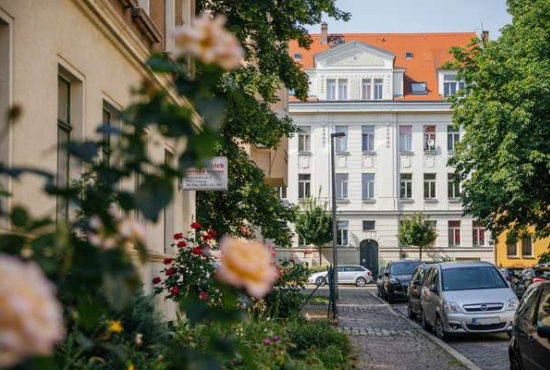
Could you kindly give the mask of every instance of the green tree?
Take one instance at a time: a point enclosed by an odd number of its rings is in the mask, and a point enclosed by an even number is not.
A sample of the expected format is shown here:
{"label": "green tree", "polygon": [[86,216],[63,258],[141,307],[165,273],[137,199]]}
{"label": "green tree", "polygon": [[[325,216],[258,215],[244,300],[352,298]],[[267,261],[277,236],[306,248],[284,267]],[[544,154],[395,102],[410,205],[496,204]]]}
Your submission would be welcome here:
{"label": "green tree", "polygon": [[422,253],[423,249],[432,245],[435,241],[438,234],[429,219],[420,214],[415,214],[409,218],[405,219],[401,222],[399,233],[399,240],[400,244],[406,247],[418,247],[420,260],[422,260]]}
{"label": "green tree", "polygon": [[505,26],[498,40],[483,43],[478,39],[468,47],[454,49],[453,52],[460,66],[460,73],[467,86],[453,103],[453,121],[465,129],[465,135],[450,163],[456,167],[456,172],[462,182],[462,201],[465,211],[482,220],[495,236],[510,227],[519,234],[525,232],[528,226],[535,226],[535,237],[550,236],[550,0],[508,0],[508,10],[513,17],[512,24]]}
{"label": "green tree", "polygon": [[303,212],[298,213],[295,224],[296,232],[304,239],[305,243],[317,246],[319,255],[319,265],[322,265],[322,246],[332,240],[332,217],[330,213],[327,209],[326,203],[321,206],[316,198],[310,198],[307,201]]}
{"label": "green tree", "polygon": [[230,178],[227,192],[198,192],[197,203],[199,220],[206,225],[239,234],[242,226],[248,224],[261,228],[264,236],[273,240],[280,246],[290,246],[291,233],[286,224],[294,220],[294,210],[280,202],[272,188],[264,182],[264,174],[247,156],[240,144],[245,143],[275,148],[284,136],[291,137],[296,130],[288,116],[280,117],[270,109],[270,105],[278,101],[277,94],[281,87],[294,90],[296,98],[303,99],[307,98],[308,80],[307,76],[288,54],[287,44],[291,40],[297,40],[302,47],[306,47],[312,43],[305,26],[321,23],[323,13],[334,18],[347,20],[350,15],[337,9],[334,0],[303,0],[285,1],[251,0],[221,0],[217,1],[199,0],[198,5],[199,10],[207,8],[214,14],[221,14],[227,17],[227,26],[240,40],[245,50],[246,67],[227,74],[218,90],[218,95],[227,102],[224,122],[221,127],[218,154],[228,156]]}

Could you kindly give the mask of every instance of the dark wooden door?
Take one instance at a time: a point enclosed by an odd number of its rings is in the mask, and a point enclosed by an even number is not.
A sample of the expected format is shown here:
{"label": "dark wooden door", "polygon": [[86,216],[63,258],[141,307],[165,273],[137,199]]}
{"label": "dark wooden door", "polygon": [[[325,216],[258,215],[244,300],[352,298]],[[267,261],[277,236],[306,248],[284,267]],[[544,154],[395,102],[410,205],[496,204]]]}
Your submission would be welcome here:
{"label": "dark wooden door", "polygon": [[361,242],[360,247],[360,265],[365,267],[369,269],[372,273],[373,277],[378,275],[378,244],[375,240],[368,239]]}

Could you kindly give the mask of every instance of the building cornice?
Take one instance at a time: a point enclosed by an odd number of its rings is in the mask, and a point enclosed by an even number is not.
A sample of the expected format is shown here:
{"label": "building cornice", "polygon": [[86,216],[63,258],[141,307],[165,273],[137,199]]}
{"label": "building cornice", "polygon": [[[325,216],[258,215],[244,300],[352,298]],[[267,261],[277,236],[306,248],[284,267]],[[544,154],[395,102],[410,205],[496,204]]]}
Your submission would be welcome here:
{"label": "building cornice", "polygon": [[391,112],[417,112],[422,113],[426,112],[435,113],[451,113],[451,103],[442,101],[335,101],[321,101],[319,102],[289,102],[288,107],[289,113],[294,114],[331,113],[346,113]]}

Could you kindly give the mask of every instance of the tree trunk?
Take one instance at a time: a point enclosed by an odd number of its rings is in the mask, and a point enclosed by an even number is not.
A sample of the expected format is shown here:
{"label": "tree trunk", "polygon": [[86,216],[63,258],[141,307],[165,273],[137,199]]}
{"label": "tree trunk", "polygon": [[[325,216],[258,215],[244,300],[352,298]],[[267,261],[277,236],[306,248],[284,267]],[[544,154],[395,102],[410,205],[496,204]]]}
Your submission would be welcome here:
{"label": "tree trunk", "polygon": [[320,246],[318,246],[319,260],[319,266],[323,265],[322,264],[322,247]]}
{"label": "tree trunk", "polygon": [[419,258],[421,262],[422,260],[422,246],[419,246]]}

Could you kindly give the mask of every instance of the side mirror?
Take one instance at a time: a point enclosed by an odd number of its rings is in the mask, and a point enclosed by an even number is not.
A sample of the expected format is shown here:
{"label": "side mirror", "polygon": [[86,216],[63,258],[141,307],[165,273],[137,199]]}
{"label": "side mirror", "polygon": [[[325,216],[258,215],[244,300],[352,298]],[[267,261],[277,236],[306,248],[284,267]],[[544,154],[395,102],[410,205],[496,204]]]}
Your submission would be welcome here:
{"label": "side mirror", "polygon": [[417,286],[421,286],[422,284],[423,283],[419,280],[415,280],[414,282],[413,280],[413,285]]}
{"label": "side mirror", "polygon": [[390,277],[390,273],[389,272],[385,272],[384,275],[386,277]]}
{"label": "side mirror", "polygon": [[537,328],[537,333],[541,338],[545,338],[550,339],[550,326],[540,326],[538,327]]}
{"label": "side mirror", "polygon": [[438,292],[437,286],[436,284],[432,284],[429,289],[430,291],[437,294]]}

